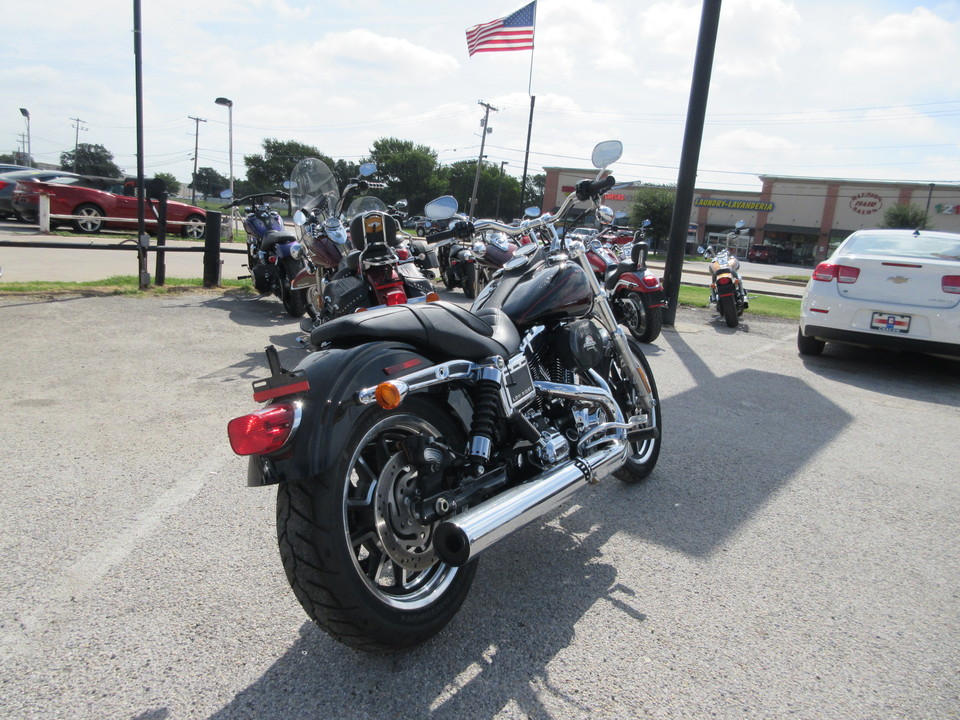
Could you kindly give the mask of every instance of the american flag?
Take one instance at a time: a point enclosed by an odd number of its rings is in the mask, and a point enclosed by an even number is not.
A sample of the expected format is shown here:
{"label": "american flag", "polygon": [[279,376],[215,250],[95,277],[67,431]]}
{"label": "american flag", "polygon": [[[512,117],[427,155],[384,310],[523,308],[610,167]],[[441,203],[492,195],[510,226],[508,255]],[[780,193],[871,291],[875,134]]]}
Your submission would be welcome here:
{"label": "american flag", "polygon": [[490,52],[528,50],[533,49],[536,0],[508,16],[486,23],[473,26],[466,31],[468,50],[470,56],[478,52]]}

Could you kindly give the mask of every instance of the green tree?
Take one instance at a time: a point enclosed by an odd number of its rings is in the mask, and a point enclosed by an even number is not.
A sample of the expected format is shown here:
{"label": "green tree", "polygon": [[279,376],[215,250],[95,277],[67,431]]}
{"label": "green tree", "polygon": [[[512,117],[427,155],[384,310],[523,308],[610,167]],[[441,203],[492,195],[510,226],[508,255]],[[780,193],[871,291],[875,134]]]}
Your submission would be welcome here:
{"label": "green tree", "polygon": [[[504,174],[501,181],[500,165],[484,161],[482,165],[477,188],[477,202],[474,213],[476,218],[495,218],[497,214],[497,197],[499,191],[500,199],[500,217],[511,219],[516,216],[520,201],[520,182],[512,176]],[[452,164],[446,167],[446,184],[444,193],[453,195],[460,203],[461,212],[468,213],[470,208],[470,198],[476,178],[477,163],[472,160],[464,160]]]}
{"label": "green tree", "polygon": [[173,174],[161,172],[154,175],[154,179],[162,180],[166,188],[167,193],[172,196],[180,193],[180,182]]}
{"label": "green tree", "polygon": [[263,139],[263,154],[244,156],[244,163],[247,169],[244,193],[268,192],[281,189],[285,181],[289,180],[291,172],[296,164],[302,159],[313,157],[323,160],[333,171],[335,163],[316,148],[296,141],[282,141],[275,139]]}
{"label": "green tree", "polygon": [[516,212],[521,213],[530,207],[536,207],[543,210],[546,177],[545,174],[534,174],[527,177],[522,203],[524,207],[516,209]]}
{"label": "green tree", "polygon": [[424,145],[416,145],[412,142],[393,138],[381,138],[373,143],[370,153],[370,159],[378,165],[378,175],[372,179],[388,182],[388,189],[377,192],[388,204],[406,198],[410,214],[419,214],[427,202],[443,194],[444,181],[443,172],[439,172],[436,152]]}
{"label": "green tree", "polygon": [[197,172],[195,181],[187,186],[192,189],[195,187],[196,191],[201,195],[205,197],[210,196],[218,196],[223,189],[229,188],[229,179],[210,167],[200,167]]}
{"label": "green tree", "polygon": [[670,228],[675,200],[675,188],[671,186],[643,186],[637,192],[630,206],[629,212],[630,224],[636,228],[641,227],[643,221],[649,219],[651,224],[646,233],[649,242],[652,248],[660,247],[662,241],[669,237]]}
{"label": "green tree", "polygon": [[15,161],[19,153],[16,155],[11,153],[9,154],[0,154],[0,163],[7,164],[20,164]]}
{"label": "green tree", "polygon": [[933,229],[929,222],[928,214],[922,209],[916,206],[904,204],[897,204],[888,208],[880,225],[881,228],[904,229],[917,229],[926,230]]}
{"label": "green tree", "polygon": [[104,146],[97,144],[79,143],[75,150],[62,153],[60,157],[60,164],[63,169],[82,174],[116,178],[123,175],[121,168],[115,164],[113,155]]}

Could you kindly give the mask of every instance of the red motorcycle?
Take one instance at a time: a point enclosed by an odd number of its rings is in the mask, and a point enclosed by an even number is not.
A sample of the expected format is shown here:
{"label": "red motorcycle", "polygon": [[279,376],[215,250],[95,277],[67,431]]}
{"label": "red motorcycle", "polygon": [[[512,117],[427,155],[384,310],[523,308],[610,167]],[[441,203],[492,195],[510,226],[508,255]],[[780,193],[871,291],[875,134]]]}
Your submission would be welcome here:
{"label": "red motorcycle", "polygon": [[[645,266],[649,247],[644,237],[644,229],[650,225],[646,220],[643,228],[634,235],[629,243],[622,241],[627,236],[615,226],[609,225],[585,243],[587,258],[596,275],[609,294],[615,317],[640,342],[651,343],[658,337],[662,328],[662,308],[666,306],[665,292],[659,279]],[[609,208],[601,207],[597,214],[602,224],[605,217],[614,217]]]}

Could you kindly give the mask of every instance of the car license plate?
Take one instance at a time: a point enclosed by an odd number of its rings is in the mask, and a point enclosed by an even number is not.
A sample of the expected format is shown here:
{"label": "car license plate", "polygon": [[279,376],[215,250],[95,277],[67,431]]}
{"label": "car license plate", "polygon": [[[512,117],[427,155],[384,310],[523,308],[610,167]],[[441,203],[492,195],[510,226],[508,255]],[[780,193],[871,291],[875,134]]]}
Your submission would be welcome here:
{"label": "car license plate", "polygon": [[908,333],[911,319],[911,316],[907,315],[878,312],[872,314],[871,329],[898,333]]}

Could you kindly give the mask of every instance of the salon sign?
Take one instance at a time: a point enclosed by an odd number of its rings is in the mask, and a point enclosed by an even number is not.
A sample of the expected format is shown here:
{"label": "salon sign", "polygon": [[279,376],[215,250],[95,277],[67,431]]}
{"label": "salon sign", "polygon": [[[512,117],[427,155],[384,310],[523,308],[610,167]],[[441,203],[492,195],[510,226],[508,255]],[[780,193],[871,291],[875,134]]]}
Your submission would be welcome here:
{"label": "salon sign", "polygon": [[882,199],[878,194],[871,192],[861,192],[851,197],[850,204],[850,209],[854,212],[861,215],[869,215],[880,211],[882,207]]}

